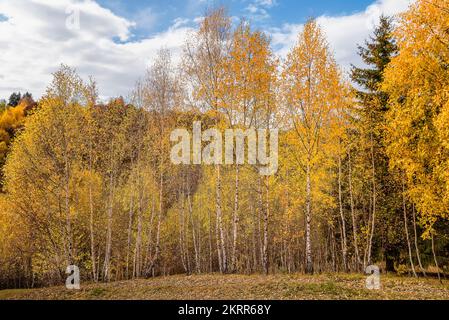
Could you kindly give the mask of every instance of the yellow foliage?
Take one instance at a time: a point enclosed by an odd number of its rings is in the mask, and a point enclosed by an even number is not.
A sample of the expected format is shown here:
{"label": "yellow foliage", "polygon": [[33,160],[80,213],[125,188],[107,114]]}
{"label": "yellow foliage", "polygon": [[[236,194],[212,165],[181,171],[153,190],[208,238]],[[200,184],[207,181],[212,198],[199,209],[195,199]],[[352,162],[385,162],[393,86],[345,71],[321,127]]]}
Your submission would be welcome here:
{"label": "yellow foliage", "polygon": [[447,70],[449,63],[449,16],[447,0],[418,0],[401,17],[396,33],[400,54],[392,60],[385,73],[383,88],[390,96],[391,109],[388,115],[387,151],[393,168],[401,168],[408,178],[408,193],[421,214],[421,222],[429,232],[437,220],[449,218],[449,177],[447,173],[449,169],[449,126],[449,74]]}

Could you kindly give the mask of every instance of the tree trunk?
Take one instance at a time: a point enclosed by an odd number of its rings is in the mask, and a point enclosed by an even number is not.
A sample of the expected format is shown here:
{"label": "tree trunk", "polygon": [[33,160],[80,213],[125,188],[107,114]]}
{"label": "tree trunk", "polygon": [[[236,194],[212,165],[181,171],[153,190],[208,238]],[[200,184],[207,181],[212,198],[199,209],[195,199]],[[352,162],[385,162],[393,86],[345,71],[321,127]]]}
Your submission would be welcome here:
{"label": "tree trunk", "polygon": [[407,213],[406,206],[405,190],[404,181],[402,181],[402,191],[403,207],[404,227],[408,248],[409,257],[410,263],[412,270],[414,276],[417,277],[413,261],[412,252],[409,234],[408,229]]}
{"label": "tree trunk", "polygon": [[213,253],[212,236],[212,222],[211,213],[209,209],[208,211],[209,229],[209,272],[213,272]]}
{"label": "tree trunk", "polygon": [[258,237],[259,239],[258,233],[258,229],[256,223],[257,225],[258,220],[255,207],[256,209],[257,204],[251,201],[251,209],[253,217],[252,229],[252,246],[253,250],[252,255],[253,263],[253,267],[252,271],[253,271],[257,270],[258,262],[258,257],[257,253],[258,247]]}
{"label": "tree trunk", "polygon": [[338,163],[338,182],[339,204],[339,208],[341,221],[342,235],[342,251],[343,267],[345,272],[349,271],[348,270],[347,255],[347,246],[346,229],[346,225],[343,208],[342,195],[342,179],[341,156],[339,156]]}
{"label": "tree trunk", "polygon": [[160,249],[160,233],[162,218],[164,208],[163,203],[163,189],[164,185],[163,182],[164,176],[161,168],[159,191],[160,189],[159,196],[159,203],[158,220],[157,224],[156,237],[155,254],[152,261],[150,268],[152,276],[156,275],[155,274],[155,268],[157,264],[159,259]]}
{"label": "tree trunk", "polygon": [[181,209],[179,215],[179,248],[180,252],[181,260],[184,270],[187,274],[189,273],[186,256],[185,249],[185,235],[184,237],[185,229],[185,206],[184,195],[184,191],[183,189],[180,193]]}
{"label": "tree trunk", "polygon": [[312,202],[311,195],[311,178],[310,165],[308,162],[306,173],[306,213],[305,217],[306,227],[306,271],[307,274],[313,274],[312,248],[311,241],[311,200]]}
{"label": "tree trunk", "polygon": [[163,203],[163,185],[164,187],[163,181],[164,177],[162,169],[162,164],[160,169],[159,186],[159,203],[158,218],[156,230],[156,235],[155,252],[153,257],[151,257],[151,260],[147,269],[145,272],[147,277],[151,276],[155,277],[155,272],[156,266],[158,262],[160,253],[160,232],[163,212],[164,208]]}
{"label": "tree trunk", "polygon": [[337,268],[336,257],[335,253],[336,249],[335,232],[333,227],[331,227],[331,244],[332,262],[332,270],[335,272],[337,272]]}
{"label": "tree trunk", "polygon": [[223,269],[221,252],[220,235],[218,217],[217,212],[216,210],[215,225],[215,238],[216,242],[217,256],[219,266],[219,270],[221,274],[222,273],[224,272]]}
{"label": "tree trunk", "polygon": [[143,194],[142,191],[139,197],[139,207],[137,221],[137,231],[134,256],[134,261],[133,276],[136,277],[140,277],[141,275],[141,254],[142,232],[142,209]]}
{"label": "tree trunk", "polygon": [[[94,228],[94,212],[92,182],[92,177],[90,177],[89,188],[89,210],[90,208],[89,217],[90,242],[91,259],[93,280],[95,282],[99,281],[98,280],[96,265],[95,239]],[[93,173],[92,152],[92,142],[90,139],[89,154],[89,173],[91,174]]]}
{"label": "tree trunk", "polygon": [[231,265],[232,271],[235,272],[236,270],[236,251],[237,245],[238,229],[239,217],[238,213],[239,205],[239,166],[240,165],[236,164],[235,173],[235,195],[234,202],[233,223],[233,244],[232,248]]}
{"label": "tree trunk", "polygon": [[195,267],[196,273],[200,274],[200,264],[199,251],[197,246],[197,242],[195,228],[193,217],[193,210],[191,198],[190,194],[190,190],[188,190],[187,199],[188,197],[189,210],[189,214],[191,222],[192,232],[192,237],[194,249],[195,257]]}
{"label": "tree trunk", "polygon": [[367,257],[367,265],[365,264],[364,268],[365,268],[372,263],[372,244],[374,233],[375,226],[376,212],[376,200],[377,202],[376,195],[376,185],[375,176],[376,172],[375,167],[374,148],[374,144],[373,135],[371,132],[371,150],[372,172],[372,216],[369,239]]}
{"label": "tree trunk", "polygon": [[147,239],[148,237],[147,244],[146,252],[145,265],[145,269],[147,273],[152,260],[152,256],[153,252],[152,251],[153,225],[155,214],[156,209],[155,208],[155,196],[153,193],[151,203],[151,214],[148,228],[147,233]]}
{"label": "tree trunk", "polygon": [[70,201],[70,169],[67,150],[66,142],[64,138],[64,149],[65,147],[64,154],[65,166],[64,170],[65,174],[65,185],[64,189],[65,193],[65,202],[66,222],[67,244],[67,255],[68,265],[72,265],[74,256],[73,251],[73,239],[71,222]]}
{"label": "tree trunk", "polygon": [[355,255],[356,265],[356,270],[358,270],[359,272],[362,263],[361,262],[359,251],[358,242],[358,232],[357,223],[355,215],[354,204],[353,192],[352,181],[352,172],[351,153],[349,149],[348,152],[348,157],[349,179],[349,188],[350,198],[351,216],[352,220],[353,236],[353,242]]}
{"label": "tree trunk", "polygon": [[217,223],[218,227],[220,242],[220,252],[222,263],[221,261],[222,268],[221,272],[226,274],[227,270],[227,260],[225,242],[224,235],[224,231],[222,219],[222,215],[221,192],[221,180],[220,165],[216,165],[217,182],[216,185],[216,201]]}
{"label": "tree trunk", "polygon": [[132,231],[133,217],[133,206],[134,206],[133,202],[134,198],[131,190],[130,205],[130,206],[128,218],[128,223],[127,242],[127,248],[126,267],[126,278],[129,279],[129,260],[131,248]]}
{"label": "tree trunk", "polygon": [[110,197],[109,201],[107,217],[107,229],[106,242],[105,257],[103,269],[103,277],[105,281],[110,281],[110,262],[112,246],[112,225],[113,207],[114,193],[113,162],[113,158],[112,154],[113,154],[114,145],[112,143],[111,148],[111,158],[110,177],[109,185],[110,183],[109,197]]}
{"label": "tree trunk", "polygon": [[265,274],[269,273],[268,249],[268,231],[269,213],[270,215],[269,206],[269,178],[267,175],[265,187],[266,187],[266,205],[265,210],[263,210],[264,215],[263,220],[264,235],[263,248],[263,266]]}
{"label": "tree trunk", "polygon": [[434,236],[432,232],[431,241],[432,252],[435,264],[437,271],[438,278],[440,282],[442,282],[441,279],[440,274],[439,267],[435,250],[434,240]]}
{"label": "tree trunk", "polygon": [[413,203],[412,207],[413,219],[414,237],[414,241],[416,253],[418,264],[422,273],[423,273],[424,277],[426,277],[426,273],[424,268],[423,267],[421,260],[418,244],[418,238],[417,233],[416,222],[415,207]]}

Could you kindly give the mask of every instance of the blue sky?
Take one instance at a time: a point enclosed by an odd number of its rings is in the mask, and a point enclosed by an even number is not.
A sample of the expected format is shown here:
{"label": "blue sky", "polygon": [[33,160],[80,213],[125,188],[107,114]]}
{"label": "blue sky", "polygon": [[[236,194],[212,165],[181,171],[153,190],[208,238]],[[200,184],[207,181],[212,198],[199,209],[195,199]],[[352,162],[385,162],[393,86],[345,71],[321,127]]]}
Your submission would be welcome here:
{"label": "blue sky", "polygon": [[[404,11],[413,0],[216,0],[178,0],[172,1],[134,0],[0,0],[0,98],[7,98],[14,91],[29,91],[36,97],[40,97],[51,80],[51,75],[63,63],[75,68],[83,78],[92,76],[96,79],[103,99],[120,95],[127,97],[136,81],[145,74],[145,70],[152,64],[159,49],[163,47],[171,50],[174,64],[179,62],[186,37],[197,28],[200,19],[207,7],[225,5],[234,19],[245,18],[252,22],[253,26],[266,32],[270,37],[273,51],[282,60],[294,45],[305,21],[311,17],[315,17],[326,35],[331,49],[343,72],[347,72],[352,64],[361,65],[361,61],[357,54],[357,46],[370,36],[381,14],[394,15]],[[76,12],[79,17],[79,23],[74,29],[73,18]]]}
{"label": "blue sky", "polygon": [[[208,6],[223,5],[228,8],[230,15],[237,17],[244,17],[251,20],[254,25],[261,28],[280,26],[287,23],[292,24],[304,23],[309,17],[330,16],[344,16],[363,11],[375,1],[371,0],[279,0],[273,1],[267,0],[263,1],[239,0],[218,1],[184,0],[167,1],[149,0],[99,0],[98,3],[102,6],[109,9],[116,14],[137,22],[134,31],[134,37],[143,38],[162,31],[168,28],[173,20],[181,18],[191,19],[201,15]],[[262,16],[260,10],[265,10]]]}

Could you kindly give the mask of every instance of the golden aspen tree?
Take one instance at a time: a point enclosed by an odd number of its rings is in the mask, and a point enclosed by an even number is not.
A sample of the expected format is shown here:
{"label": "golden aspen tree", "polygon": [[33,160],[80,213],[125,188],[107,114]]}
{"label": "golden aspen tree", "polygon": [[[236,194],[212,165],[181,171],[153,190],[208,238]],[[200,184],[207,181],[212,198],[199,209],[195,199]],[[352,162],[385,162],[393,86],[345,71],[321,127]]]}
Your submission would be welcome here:
{"label": "golden aspen tree", "polygon": [[[221,109],[225,116],[230,127],[244,133],[251,128],[269,128],[269,119],[275,110],[273,97],[276,87],[276,62],[270,48],[270,42],[266,35],[259,31],[252,31],[249,22],[242,21],[233,33],[229,55],[223,61],[224,79],[218,86],[219,95],[222,99]],[[233,226],[232,235],[231,268],[235,269],[239,216],[239,176],[242,163],[237,163],[239,157],[233,155],[233,163],[235,160],[235,175],[234,204],[232,222]],[[265,247],[265,256],[268,250],[266,242]],[[266,224],[268,224],[268,219],[266,215]]]}
{"label": "golden aspen tree", "polygon": [[[72,183],[80,158],[79,150],[82,144],[77,125],[81,122],[80,104],[84,102],[83,84],[73,69],[63,66],[54,75],[54,79],[40,103],[39,110],[29,120],[26,124],[24,133],[17,138],[5,168],[6,180],[6,188],[12,202],[18,213],[25,222],[31,224],[36,223],[41,226],[40,232],[33,231],[37,244],[41,241],[40,245],[52,247],[47,258],[52,262],[52,270],[62,274],[62,269],[67,265],[78,261],[79,255],[76,240],[78,230],[74,223],[77,218],[77,213],[73,207],[73,194]],[[29,190],[27,198],[23,199],[23,190]]]}
{"label": "golden aspen tree", "polygon": [[96,163],[97,157],[94,150],[96,146],[96,131],[97,125],[93,116],[94,109],[98,99],[98,90],[95,81],[91,78],[89,83],[84,87],[87,105],[83,112],[84,118],[83,120],[86,125],[86,132],[84,144],[86,148],[86,153],[88,158],[86,168],[84,172],[80,172],[79,175],[87,180],[88,190],[88,199],[86,199],[86,203],[88,203],[88,215],[90,239],[90,251],[92,279],[93,281],[97,282],[99,277],[99,272],[96,245],[96,234],[99,234],[96,230],[98,227],[95,211],[98,210],[98,202],[101,202],[100,196],[101,182],[101,178],[97,172],[94,169]]}
{"label": "golden aspen tree", "polygon": [[155,252],[148,267],[147,274],[154,274],[154,270],[159,262],[160,254],[160,240],[161,224],[166,212],[165,186],[166,184],[169,161],[168,157],[169,153],[169,142],[168,140],[170,112],[176,109],[181,102],[179,93],[180,87],[172,65],[170,52],[166,49],[161,49],[153,65],[148,71],[147,75],[143,84],[144,108],[153,115],[153,124],[157,130],[157,140],[153,146],[158,151],[157,166],[159,185],[159,208],[157,218]]}
{"label": "golden aspen tree", "polygon": [[103,156],[101,160],[101,164],[102,174],[105,178],[105,188],[107,191],[107,197],[105,197],[106,223],[106,238],[104,246],[104,257],[102,269],[102,279],[106,281],[111,281],[111,269],[113,254],[112,250],[113,246],[114,236],[113,232],[116,208],[116,198],[117,186],[120,174],[120,166],[123,153],[124,141],[125,137],[123,133],[123,126],[121,126],[124,109],[124,104],[123,99],[116,99],[110,101],[107,105],[102,108],[106,109],[98,113],[99,133],[97,139],[102,140],[102,148]]}
{"label": "golden aspen tree", "polygon": [[396,33],[400,54],[392,60],[385,73],[385,79],[382,87],[390,96],[390,110],[388,114],[388,145],[387,152],[391,159],[391,166],[405,172],[407,187],[407,194],[416,206],[419,213],[419,220],[425,228],[425,236],[430,237],[434,232],[434,224],[441,219],[448,220],[448,173],[448,133],[447,124],[449,112],[448,99],[449,77],[447,71],[449,60],[449,37],[446,32],[449,16],[446,0],[420,0],[415,3],[402,15]]}
{"label": "golden aspen tree", "polygon": [[[387,118],[388,137],[387,142],[387,152],[391,160],[390,166],[405,173],[406,185],[406,197],[412,202],[414,229],[416,233],[415,206],[418,213],[418,220],[424,231],[423,238],[431,240],[431,248],[437,270],[439,270],[435,247],[435,237],[438,233],[438,223],[449,219],[447,186],[448,182],[448,154],[447,141],[449,136],[447,126],[449,110],[447,93],[449,80],[447,73],[449,58],[447,27],[449,14],[447,0],[420,0],[411,5],[408,11],[402,14],[395,35],[398,40],[399,54],[392,61],[385,72],[385,79],[382,87],[390,96],[390,108]],[[418,263],[422,268],[416,239],[415,244]],[[405,228],[407,223],[406,215],[404,215]],[[411,256],[410,244],[409,255]]]}
{"label": "golden aspen tree", "polygon": [[[231,19],[227,16],[224,8],[218,8],[218,9],[208,12],[200,24],[199,29],[187,42],[184,51],[184,62],[183,64],[185,72],[193,89],[194,98],[199,107],[216,113],[220,111],[220,106],[223,100],[219,90],[220,84],[225,78],[225,72],[222,66],[222,62],[229,55],[231,39]],[[228,272],[228,261],[223,220],[221,173],[221,169],[220,165],[216,165],[216,180],[217,180],[215,193],[216,207],[217,227],[219,231],[217,238],[217,242],[218,258],[221,272]]]}
{"label": "golden aspen tree", "polygon": [[348,133],[350,129],[350,113],[352,109],[352,98],[349,84],[342,82],[340,74],[333,79],[333,87],[338,88],[333,99],[333,109],[331,115],[331,119],[329,123],[329,142],[326,146],[326,153],[330,156],[335,158],[335,163],[337,174],[337,188],[338,208],[340,219],[339,223],[341,231],[341,247],[343,270],[349,272],[348,245],[348,229],[346,225],[346,218],[344,206],[343,191],[343,167],[349,145]]}
{"label": "golden aspen tree", "polygon": [[312,232],[312,221],[314,201],[312,187],[312,176],[322,164],[324,154],[323,149],[323,143],[329,134],[329,124],[336,105],[337,99],[342,89],[337,66],[332,56],[322,31],[316,21],[311,20],[306,23],[303,31],[299,36],[298,42],[288,55],[284,67],[282,75],[283,85],[283,93],[285,97],[285,101],[290,117],[290,124],[300,151],[296,158],[296,163],[303,172],[305,179],[305,228],[305,247],[306,273],[313,273]]}

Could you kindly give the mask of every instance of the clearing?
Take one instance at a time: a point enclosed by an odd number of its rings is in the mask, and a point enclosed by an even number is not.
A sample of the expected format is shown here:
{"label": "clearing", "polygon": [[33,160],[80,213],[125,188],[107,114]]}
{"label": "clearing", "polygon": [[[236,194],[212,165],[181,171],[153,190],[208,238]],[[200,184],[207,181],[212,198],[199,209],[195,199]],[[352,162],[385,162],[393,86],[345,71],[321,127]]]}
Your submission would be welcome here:
{"label": "clearing", "polygon": [[9,299],[18,300],[22,299],[33,300],[113,300],[121,299],[144,300],[201,300],[205,299],[222,300],[282,300],[359,299],[413,300],[422,299],[449,299],[449,280],[443,280],[441,284],[437,279],[414,278],[389,275],[381,275],[381,290],[369,290],[365,288],[365,276],[352,274],[323,274],[310,276],[299,274],[282,274],[265,276],[261,275],[229,275],[209,274],[207,275],[179,275],[149,279],[141,279],[98,284],[92,283],[81,283],[81,290],[68,290],[64,286],[38,289],[0,290],[0,300]]}

